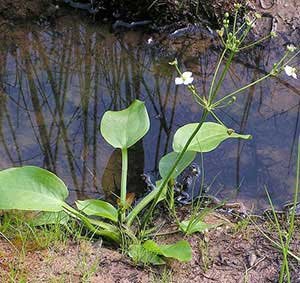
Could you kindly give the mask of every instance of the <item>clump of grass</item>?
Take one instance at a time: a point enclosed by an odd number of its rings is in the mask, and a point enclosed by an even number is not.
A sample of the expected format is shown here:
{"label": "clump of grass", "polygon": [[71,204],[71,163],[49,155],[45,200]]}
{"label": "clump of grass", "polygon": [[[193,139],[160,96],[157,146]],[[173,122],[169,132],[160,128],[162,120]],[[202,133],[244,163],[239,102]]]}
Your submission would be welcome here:
{"label": "clump of grass", "polygon": [[290,250],[290,246],[291,240],[295,230],[295,224],[296,208],[298,200],[299,190],[300,164],[300,138],[299,136],[297,150],[296,175],[294,193],[293,205],[292,209],[288,212],[287,223],[288,224],[287,228],[280,224],[280,220],[277,214],[273,203],[269,193],[266,186],[265,189],[271,208],[271,212],[273,217],[273,220],[269,217],[272,227],[275,228],[278,238],[279,242],[274,240],[269,236],[260,228],[258,228],[263,235],[274,244],[277,248],[281,250],[283,258],[279,275],[279,283],[283,283],[286,278],[286,283],[291,283],[291,277],[290,270],[289,257],[293,257],[295,259],[300,263],[300,257],[294,254]]}
{"label": "clump of grass", "polygon": [[71,222],[66,225],[62,225],[58,223],[51,225],[44,225],[38,227],[31,223],[30,219],[33,215],[29,216],[28,213],[13,212],[9,212],[4,214],[1,220],[0,231],[1,235],[18,251],[19,251],[21,255],[25,256],[28,251],[44,249],[54,246],[56,244],[65,244],[70,239],[75,239],[79,237],[79,232],[82,229],[78,229],[78,225],[75,221]]}

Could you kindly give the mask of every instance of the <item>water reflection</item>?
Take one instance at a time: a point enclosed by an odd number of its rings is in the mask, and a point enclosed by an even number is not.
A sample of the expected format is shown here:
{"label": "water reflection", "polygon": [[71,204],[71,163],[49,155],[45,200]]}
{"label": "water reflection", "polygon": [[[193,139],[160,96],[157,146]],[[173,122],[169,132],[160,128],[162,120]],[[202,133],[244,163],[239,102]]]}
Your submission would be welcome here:
{"label": "water reflection", "polygon": [[[147,45],[147,35],[138,32],[117,36],[110,35],[106,28],[88,24],[73,18],[64,18],[54,28],[20,27],[2,34],[2,44],[0,52],[0,138],[1,168],[30,164],[41,166],[54,172],[62,178],[71,190],[71,200],[93,196],[111,199],[118,190],[120,173],[120,153],[107,145],[99,133],[99,123],[104,112],[109,109],[116,110],[126,107],[136,98],[145,100],[150,114],[151,128],[145,139],[129,152],[130,173],[129,180],[130,191],[143,191],[144,185],[139,175],[144,171],[156,173],[160,156],[170,151],[173,135],[177,128],[185,123],[198,121],[201,111],[183,87],[174,87],[175,72],[167,63],[176,55],[184,68],[192,71],[197,79],[197,87],[201,93],[207,93],[219,52],[212,38],[178,40],[153,46]],[[299,83],[283,76],[265,82],[244,92],[235,105],[217,113],[225,120],[226,124],[237,131],[254,135],[252,141],[227,141],[217,150],[205,156],[206,180],[208,184],[217,176],[212,190],[222,196],[241,199],[250,206],[263,207],[266,201],[263,185],[267,185],[274,200],[280,203],[290,198],[293,192],[295,161],[295,141],[299,133]],[[228,78],[220,94],[223,95],[247,82],[257,79],[267,72],[283,50],[259,48],[241,55],[233,64]]]}

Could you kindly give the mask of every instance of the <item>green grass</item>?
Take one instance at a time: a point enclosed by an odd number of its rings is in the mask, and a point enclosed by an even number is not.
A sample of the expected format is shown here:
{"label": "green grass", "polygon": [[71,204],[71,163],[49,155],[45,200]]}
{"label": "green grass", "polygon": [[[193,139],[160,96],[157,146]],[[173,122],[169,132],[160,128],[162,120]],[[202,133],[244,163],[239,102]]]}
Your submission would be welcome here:
{"label": "green grass", "polygon": [[269,235],[256,225],[261,233],[277,247],[281,252],[283,258],[279,275],[279,283],[288,282],[286,283],[291,283],[290,267],[289,258],[292,257],[300,263],[300,257],[289,250],[292,237],[294,233],[295,227],[296,205],[298,201],[299,189],[300,165],[300,137],[298,141],[297,152],[296,173],[294,193],[293,206],[291,213],[288,214],[287,219],[287,223],[281,223],[279,218],[277,214],[270,195],[266,187],[265,189],[271,208],[273,219],[269,216],[269,220],[271,224],[271,228],[273,227],[277,234],[278,240],[273,240]]}
{"label": "green grass", "polygon": [[12,211],[10,212],[5,212],[1,219],[0,232],[1,236],[6,240],[19,252],[20,256],[25,256],[28,251],[39,250],[48,248],[52,247],[56,244],[66,244],[68,240],[75,240],[80,237],[81,229],[75,221],[71,222],[67,226],[63,226],[58,223],[51,225],[46,225],[37,227],[30,223],[30,219],[35,216],[29,213]]}

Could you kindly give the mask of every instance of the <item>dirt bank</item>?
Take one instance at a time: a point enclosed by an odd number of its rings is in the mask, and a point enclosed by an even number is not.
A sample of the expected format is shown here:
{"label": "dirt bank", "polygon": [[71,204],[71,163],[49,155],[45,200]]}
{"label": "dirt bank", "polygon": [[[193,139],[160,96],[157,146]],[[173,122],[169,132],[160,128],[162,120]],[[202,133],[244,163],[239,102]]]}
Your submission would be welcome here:
{"label": "dirt bank", "polygon": [[25,20],[38,18],[44,15],[50,14],[55,11],[54,1],[48,0],[0,0],[0,18],[13,21],[20,20]]}
{"label": "dirt bank", "polygon": [[139,0],[135,1],[127,0],[112,1],[104,0],[95,0],[91,1],[83,0],[80,1],[68,0],[0,0],[0,20],[20,21],[36,19],[41,19],[54,18],[72,11],[77,11],[86,13],[94,20],[100,21],[107,20],[114,22],[118,20],[127,22],[134,21],[149,20],[156,26],[162,26],[176,23],[177,26],[185,26],[189,23],[195,23],[203,21],[207,21],[216,26],[221,20],[225,12],[233,10],[233,3],[238,2],[242,4],[245,11],[257,11],[261,13],[265,19],[264,24],[277,31],[291,32],[299,30],[300,20],[298,16],[300,12],[300,3],[296,0],[240,0],[236,1],[220,0],[198,1],[162,0],[158,1],[148,0]]}
{"label": "dirt bank", "polygon": [[[33,241],[25,240],[22,245],[13,238],[10,243],[6,240],[0,237],[0,282],[30,282],[34,283],[45,282],[91,282],[98,283],[105,282],[109,283],[118,282],[128,283],[137,282],[161,282],[186,283],[190,282],[217,283],[240,283],[245,282],[258,283],[277,282],[282,260],[281,253],[259,232],[260,228],[271,238],[278,241],[278,236],[268,223],[259,224],[259,226],[253,225],[247,219],[237,223],[231,222],[222,215],[212,214],[205,220],[210,223],[223,222],[222,226],[204,234],[195,234],[186,238],[191,244],[193,251],[193,260],[188,263],[180,263],[176,261],[169,261],[166,267],[135,267],[127,257],[114,250],[103,247],[101,241],[96,242],[80,240],[75,242],[57,243],[44,249],[38,249]],[[290,257],[291,276],[294,283],[300,282],[300,266]],[[157,240],[166,243],[174,242],[183,238],[182,233],[157,238]],[[291,251],[295,254],[299,255],[299,230],[297,230],[291,243]]]}

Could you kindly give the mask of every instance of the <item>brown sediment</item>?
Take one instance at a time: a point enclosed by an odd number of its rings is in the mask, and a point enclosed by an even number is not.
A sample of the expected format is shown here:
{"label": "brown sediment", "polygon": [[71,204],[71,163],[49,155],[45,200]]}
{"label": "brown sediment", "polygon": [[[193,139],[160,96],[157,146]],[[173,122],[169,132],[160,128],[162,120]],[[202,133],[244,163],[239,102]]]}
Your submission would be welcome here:
{"label": "brown sediment", "polygon": [[[245,282],[258,283],[277,282],[282,260],[281,254],[259,231],[257,227],[264,230],[270,237],[276,240],[278,236],[268,223],[262,223],[257,226],[251,224],[245,225],[246,221],[239,224],[233,222],[227,217],[214,213],[205,218],[208,223],[223,224],[209,232],[188,236],[178,233],[156,238],[160,243],[173,243],[184,238],[189,241],[193,251],[193,258],[191,262],[183,263],[176,261],[168,261],[166,267],[140,267],[133,265],[130,259],[116,251],[103,247],[99,241],[94,243],[88,241],[70,242],[58,244],[43,250],[26,250],[25,256],[20,253],[9,243],[5,239],[0,239],[0,279],[2,283],[13,277],[16,282],[91,282],[99,283],[104,282],[201,282],[208,283],[212,282],[219,283]],[[292,282],[296,282],[300,271],[299,265],[290,258]],[[299,232],[296,231],[292,241],[290,249],[295,254],[299,254]],[[162,273],[164,268],[168,278],[162,279]],[[166,226],[166,233],[170,226]],[[17,281],[22,279],[26,281]]]}
{"label": "brown sediment", "polygon": [[52,1],[46,0],[0,0],[0,17],[3,19],[16,21],[14,20],[25,20],[29,19],[38,18],[44,14],[51,13],[52,9],[54,11],[55,7],[52,3]]}
{"label": "brown sediment", "polygon": [[[210,24],[217,25],[221,23],[224,13],[228,11],[231,12],[234,10],[233,3],[241,3],[245,12],[254,11],[261,13],[265,19],[263,25],[267,25],[276,30],[281,31],[295,31],[299,28],[300,21],[298,16],[300,11],[300,4],[295,0],[280,0],[276,1],[270,0],[243,0],[235,1],[221,0],[199,1],[162,0],[158,1],[150,0],[140,0],[134,1],[126,0],[118,1],[94,0],[93,5],[96,9],[96,14],[90,17],[98,21],[109,20],[113,22],[117,20],[128,22],[132,21],[149,20],[157,26],[162,26],[176,23],[177,27],[205,20],[210,22]],[[5,20],[16,21],[21,20],[43,19],[60,15],[62,7],[69,8],[62,13],[68,13],[68,11],[80,11],[69,6],[62,0],[0,0],[0,20]],[[86,4],[91,2],[83,0],[75,2]]]}

